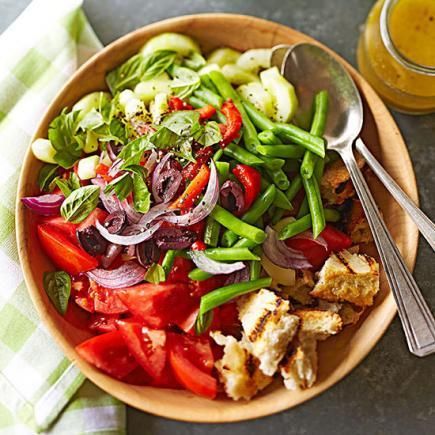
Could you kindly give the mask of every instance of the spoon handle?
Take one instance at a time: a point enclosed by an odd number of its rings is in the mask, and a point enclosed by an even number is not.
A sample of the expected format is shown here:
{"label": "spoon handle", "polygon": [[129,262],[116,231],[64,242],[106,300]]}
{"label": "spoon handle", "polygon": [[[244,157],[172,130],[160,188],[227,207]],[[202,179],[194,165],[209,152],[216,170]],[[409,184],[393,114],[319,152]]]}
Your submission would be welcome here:
{"label": "spoon handle", "polygon": [[379,163],[360,138],[358,138],[355,144],[356,148],[365,159],[368,164],[372,169],[380,180],[399,204],[409,215],[429,244],[435,251],[435,225],[413,202],[397,184]]}
{"label": "spoon handle", "polygon": [[374,239],[383,264],[386,275],[394,296],[410,352],[421,357],[435,352],[435,320],[420,291],[413,277],[407,268],[381,216],[374,199],[362,174],[356,163],[353,153],[352,148],[349,146],[338,150],[349,172],[355,188],[360,199],[373,234]]}

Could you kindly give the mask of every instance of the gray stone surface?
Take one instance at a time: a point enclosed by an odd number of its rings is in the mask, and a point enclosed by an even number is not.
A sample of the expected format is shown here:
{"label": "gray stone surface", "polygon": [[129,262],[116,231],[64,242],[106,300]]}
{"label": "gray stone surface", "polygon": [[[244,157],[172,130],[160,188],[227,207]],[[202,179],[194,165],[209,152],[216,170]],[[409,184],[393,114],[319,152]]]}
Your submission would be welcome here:
{"label": "gray stone surface", "polygon": [[[319,397],[294,409],[269,417],[253,421],[224,425],[204,425],[180,423],[160,418],[128,408],[128,434],[133,435],[221,435],[229,433],[236,435],[261,434],[354,434],[435,434],[435,395],[434,356],[422,360],[411,356],[407,350],[399,323],[396,319],[380,342],[360,366],[355,369],[348,377]],[[130,0],[85,0],[85,10],[90,21],[103,43],[107,43],[138,27],[165,18],[180,15],[205,12],[232,12],[249,14],[277,21],[307,33],[330,46],[355,65],[355,50],[359,29],[374,1],[370,0]],[[408,146],[415,168],[423,210],[435,220],[434,190],[435,186],[435,115],[414,117],[394,113]],[[419,249],[415,276],[432,307],[435,307],[435,294],[432,284],[435,280],[434,258],[428,245],[423,240]],[[4,29],[30,1],[28,0],[0,0],[0,32]]]}

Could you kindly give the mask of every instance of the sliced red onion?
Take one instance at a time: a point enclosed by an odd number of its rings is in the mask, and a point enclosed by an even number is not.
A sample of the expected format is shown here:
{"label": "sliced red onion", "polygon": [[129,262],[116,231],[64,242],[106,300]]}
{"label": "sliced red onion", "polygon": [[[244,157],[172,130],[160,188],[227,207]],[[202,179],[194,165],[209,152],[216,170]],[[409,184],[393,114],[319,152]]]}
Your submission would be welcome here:
{"label": "sliced red onion", "polygon": [[245,282],[250,280],[250,276],[249,271],[250,271],[249,266],[245,263],[244,263],[246,267],[231,274],[229,274],[225,281],[224,285],[228,285],[241,282]]}
{"label": "sliced red onion", "polygon": [[99,196],[105,208],[109,213],[113,213],[122,209],[121,204],[118,198],[114,194],[109,196],[104,193],[104,189],[107,183],[101,178],[96,177],[96,178],[91,179],[92,184],[96,185],[100,187],[100,194]]}
{"label": "sliced red onion", "polygon": [[278,239],[276,231],[268,226],[266,229],[267,238],[262,247],[265,254],[273,263],[281,267],[296,269],[308,269],[312,267],[311,263],[306,258],[302,251],[296,250],[289,247],[282,241]]}
{"label": "sliced red onion", "polygon": [[169,168],[162,171],[160,175],[155,184],[153,184],[153,191],[156,191],[159,198],[161,198],[156,202],[162,202],[166,203],[172,200],[178,191],[180,186],[182,182],[182,176],[181,172],[173,168]]}
{"label": "sliced red onion", "polygon": [[131,286],[143,281],[146,270],[136,262],[128,262],[121,265],[119,268],[111,270],[100,269],[98,268],[86,273],[88,277],[104,287],[112,289],[122,288]]}
{"label": "sliced red onion", "polygon": [[170,213],[172,214],[173,210],[169,209],[167,204],[158,204],[150,209],[147,213],[143,215],[138,223],[140,225],[144,226],[150,223],[157,218],[162,215]]}
{"label": "sliced red onion", "polygon": [[204,196],[196,207],[188,213],[178,216],[166,216],[163,220],[182,226],[187,226],[192,225],[202,220],[210,214],[214,208],[219,198],[219,184],[216,167],[212,159],[210,165],[210,179]]}
{"label": "sliced red onion", "polygon": [[101,261],[103,268],[108,268],[113,262],[117,256],[121,253],[123,248],[122,246],[111,243],[110,243],[107,248],[104,256],[102,256]]}
{"label": "sliced red onion", "polygon": [[222,186],[220,190],[220,202],[222,206],[231,212],[239,215],[245,207],[244,192],[240,184],[234,181],[230,180],[226,180]]}
{"label": "sliced red onion", "polygon": [[167,153],[156,166],[153,172],[152,179],[152,193],[155,200],[155,201],[159,203],[163,201],[159,194],[158,188],[158,184],[160,177],[161,172],[165,169],[165,167],[169,160],[172,156],[172,153]]}
{"label": "sliced red onion", "polygon": [[122,210],[124,210],[127,216],[127,218],[129,222],[134,224],[138,223],[143,215],[135,210],[134,209],[130,204],[126,198],[125,200],[124,200],[120,203],[121,205]]}
{"label": "sliced red onion", "polygon": [[31,197],[25,197],[21,199],[21,200],[24,205],[35,213],[40,215],[47,216],[58,215],[61,206],[65,198],[64,195],[56,194],[47,194],[39,196]]}
{"label": "sliced red onion", "polygon": [[150,154],[145,163],[144,168],[147,172],[147,174],[150,174],[153,170],[156,164],[158,155],[154,149],[152,149]]}
{"label": "sliced red onion", "polygon": [[114,163],[117,159],[117,155],[114,150],[111,144],[109,143],[107,143],[106,148],[109,157]]}
{"label": "sliced red onion", "polygon": [[316,240],[313,236],[313,235],[312,231],[308,230],[301,233],[292,237],[293,240],[299,239],[302,240],[309,240],[316,243],[320,246],[321,246],[326,250],[328,250],[328,246],[326,241],[322,236],[318,236]]}
{"label": "sliced red onion", "polygon": [[135,245],[151,238],[154,233],[159,229],[162,224],[162,221],[158,222],[154,225],[150,227],[147,225],[137,225],[137,230],[140,231],[136,234],[128,235],[122,235],[112,234],[98,221],[96,221],[96,226],[98,230],[105,239],[112,243],[118,244],[124,246]]}
{"label": "sliced red onion", "polygon": [[130,245],[126,247],[125,250],[126,255],[131,258],[135,257],[135,246],[137,245]]}
{"label": "sliced red onion", "polygon": [[246,267],[244,263],[240,261],[233,263],[224,263],[213,260],[207,257],[203,251],[189,251],[188,254],[197,267],[202,270],[209,273],[214,275],[225,274],[230,274],[234,272],[242,269]]}
{"label": "sliced red onion", "polygon": [[[109,169],[108,174],[109,176],[114,177],[120,172],[120,168],[121,166],[124,162],[124,160],[119,158],[115,160]],[[116,159],[116,156],[115,157]]]}

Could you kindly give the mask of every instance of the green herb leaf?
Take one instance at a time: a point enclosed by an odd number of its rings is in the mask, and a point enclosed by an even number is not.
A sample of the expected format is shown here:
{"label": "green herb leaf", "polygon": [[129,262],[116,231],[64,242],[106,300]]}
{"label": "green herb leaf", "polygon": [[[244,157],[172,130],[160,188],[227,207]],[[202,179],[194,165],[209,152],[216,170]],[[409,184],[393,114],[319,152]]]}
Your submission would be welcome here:
{"label": "green herb leaf", "polygon": [[97,206],[99,197],[100,187],[91,185],[87,186],[81,187],[71,192],[71,194],[66,198],[61,207],[61,214],[66,220],[74,223],[78,223],[84,220]]}
{"label": "green herb leaf", "polygon": [[124,162],[120,169],[125,169],[130,166],[139,164],[143,156],[144,152],[150,150],[154,148],[154,146],[147,137],[142,136],[126,144],[122,149],[118,156],[119,158],[124,160]]}
{"label": "green herb leaf", "polygon": [[41,190],[41,191],[48,192],[50,191],[50,186],[53,181],[56,177],[56,174],[59,167],[58,165],[50,164],[44,164],[41,168],[38,175],[38,185]]}
{"label": "green herb leaf", "polygon": [[197,111],[189,110],[183,111],[177,111],[172,113],[165,117],[161,124],[162,126],[167,128],[178,135],[186,137],[193,136],[198,133],[202,131],[202,127],[199,121],[200,117],[199,113]]}
{"label": "green herb leaf", "polygon": [[149,141],[156,147],[162,149],[170,148],[174,147],[179,139],[179,136],[168,128],[164,126],[160,126],[158,130],[150,136]]}
{"label": "green herb leaf", "polygon": [[106,77],[106,81],[113,95],[114,94],[128,88],[132,88],[141,81],[149,80],[161,74],[169,68],[175,61],[177,56],[175,52],[167,50],[159,50],[147,55],[137,54],[129,59],[117,68],[108,73]]}
{"label": "green herb leaf", "polygon": [[125,173],[108,183],[104,191],[105,194],[109,194],[113,193],[117,196],[120,201],[122,201],[127,198],[127,197],[131,192],[133,188],[133,181],[131,176],[129,173]]}
{"label": "green herb leaf", "polygon": [[72,192],[73,191],[79,188],[80,188],[80,181],[77,175],[73,172],[72,172],[67,180],[59,177],[54,180],[56,184],[65,196],[66,197],[68,197]]}
{"label": "green herb leaf", "polygon": [[[151,195],[148,189],[145,179],[144,174],[136,172],[133,175],[133,202],[135,210],[141,213],[146,213],[149,211],[151,203]],[[143,169],[142,167],[139,168]]]}
{"label": "green herb leaf", "polygon": [[43,275],[43,285],[46,292],[48,296],[57,310],[60,314],[64,315],[67,309],[69,299],[71,290],[71,280],[70,275],[63,271],[57,271],[55,272],[45,272]]}
{"label": "green herb leaf", "polygon": [[174,80],[171,86],[175,94],[181,98],[185,98],[192,94],[201,84],[200,76],[194,71],[190,69],[173,64],[169,71],[172,76]]}
{"label": "green herb leaf", "polygon": [[146,273],[144,279],[148,282],[155,284],[158,284],[166,280],[165,272],[162,266],[157,263],[153,263],[149,268]]}
{"label": "green herb leaf", "polygon": [[184,59],[183,64],[186,67],[196,71],[200,70],[200,69],[206,65],[206,61],[202,55],[197,52],[192,52],[189,57]]}
{"label": "green herb leaf", "polygon": [[220,142],[222,138],[218,123],[214,121],[211,121],[206,123],[203,129],[200,134],[196,134],[195,140],[201,144],[206,147],[213,145]]}
{"label": "green herb leaf", "polygon": [[180,141],[177,143],[177,147],[174,151],[174,154],[181,158],[186,160],[190,162],[194,162],[196,161],[192,154],[192,152],[191,139],[187,139]]}

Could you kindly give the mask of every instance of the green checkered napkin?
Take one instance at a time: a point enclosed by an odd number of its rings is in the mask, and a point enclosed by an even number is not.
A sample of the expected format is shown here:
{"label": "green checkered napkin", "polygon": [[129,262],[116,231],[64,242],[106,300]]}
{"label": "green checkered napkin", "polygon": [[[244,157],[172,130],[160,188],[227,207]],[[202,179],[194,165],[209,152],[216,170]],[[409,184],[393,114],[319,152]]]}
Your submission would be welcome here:
{"label": "green checkered napkin", "polygon": [[14,210],[18,177],[25,150],[43,112],[57,92],[78,66],[101,48],[101,44],[90,27],[81,9],[82,0],[35,0],[0,38],[0,264],[0,277],[2,285],[0,289],[0,434],[19,435],[39,433],[60,434],[116,434],[125,432],[125,406],[104,393],[84,378],[77,368],[65,358],[42,324],[32,305],[24,283],[18,259],[14,227]]}

